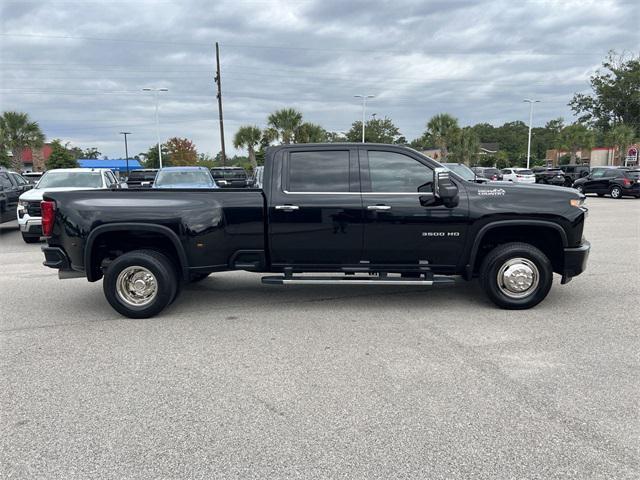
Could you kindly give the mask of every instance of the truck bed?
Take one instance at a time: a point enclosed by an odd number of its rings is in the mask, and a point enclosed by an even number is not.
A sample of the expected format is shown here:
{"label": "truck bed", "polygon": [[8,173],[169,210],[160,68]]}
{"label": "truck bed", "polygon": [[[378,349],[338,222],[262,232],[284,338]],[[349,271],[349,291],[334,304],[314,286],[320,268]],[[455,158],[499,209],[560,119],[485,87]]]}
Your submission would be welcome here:
{"label": "truck bed", "polygon": [[100,239],[110,235],[124,236],[123,225],[134,224],[137,231],[148,223],[150,236],[159,230],[170,230],[181,244],[190,270],[214,268],[219,269],[226,268],[238,252],[265,251],[265,197],[260,189],[166,189],[122,189],[115,190],[60,192],[45,194],[45,199],[55,200],[58,207],[56,227],[48,244],[61,246],[69,254],[72,269],[84,270],[85,260],[81,254],[86,250],[93,250],[100,245]]}

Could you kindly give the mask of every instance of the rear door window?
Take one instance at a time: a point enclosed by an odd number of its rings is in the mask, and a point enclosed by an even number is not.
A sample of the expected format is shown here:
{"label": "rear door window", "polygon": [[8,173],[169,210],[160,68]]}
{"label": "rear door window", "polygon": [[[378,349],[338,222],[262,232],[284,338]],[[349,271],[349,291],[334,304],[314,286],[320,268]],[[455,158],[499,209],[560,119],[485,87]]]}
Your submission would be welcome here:
{"label": "rear door window", "polygon": [[308,152],[291,152],[288,161],[288,186],[287,191],[291,193],[300,192],[349,192],[349,150],[321,151]]}

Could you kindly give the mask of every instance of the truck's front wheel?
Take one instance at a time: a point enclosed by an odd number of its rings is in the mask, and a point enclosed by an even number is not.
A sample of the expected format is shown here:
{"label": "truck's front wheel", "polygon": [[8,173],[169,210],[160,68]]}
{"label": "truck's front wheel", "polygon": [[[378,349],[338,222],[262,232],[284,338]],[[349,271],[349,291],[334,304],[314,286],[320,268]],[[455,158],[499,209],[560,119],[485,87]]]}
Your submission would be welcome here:
{"label": "truck's front wheel", "polygon": [[553,269],[550,261],[542,251],[530,244],[513,242],[495,247],[483,260],[480,271],[480,282],[488,297],[498,306],[509,309],[525,309],[533,307],[542,301],[547,295],[551,287],[553,278]]}
{"label": "truck's front wheel", "polygon": [[149,318],[159,313],[170,303],[176,294],[178,285],[175,270],[172,262],[167,256],[159,252],[150,250],[136,250],[124,254],[118,257],[110,264],[105,273],[103,283],[104,294],[112,307],[121,314],[130,318]]}

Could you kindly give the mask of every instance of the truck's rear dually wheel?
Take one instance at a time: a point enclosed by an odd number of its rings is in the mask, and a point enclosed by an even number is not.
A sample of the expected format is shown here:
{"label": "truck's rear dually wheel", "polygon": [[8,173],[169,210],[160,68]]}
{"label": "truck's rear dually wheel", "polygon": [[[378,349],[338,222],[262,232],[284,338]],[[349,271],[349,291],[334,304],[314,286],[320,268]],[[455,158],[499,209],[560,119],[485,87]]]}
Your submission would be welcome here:
{"label": "truck's rear dually wheel", "polygon": [[104,276],[103,285],[104,294],[113,308],[123,315],[132,318],[149,318],[159,313],[171,302],[176,294],[178,286],[176,271],[170,259],[162,253],[150,250],[136,250],[121,255],[109,264]]}
{"label": "truck's rear dually wheel", "polygon": [[547,295],[552,285],[553,269],[550,261],[542,251],[530,244],[516,242],[496,246],[483,260],[480,270],[480,282],[488,297],[498,306],[509,309],[525,309],[533,307],[542,301]]}

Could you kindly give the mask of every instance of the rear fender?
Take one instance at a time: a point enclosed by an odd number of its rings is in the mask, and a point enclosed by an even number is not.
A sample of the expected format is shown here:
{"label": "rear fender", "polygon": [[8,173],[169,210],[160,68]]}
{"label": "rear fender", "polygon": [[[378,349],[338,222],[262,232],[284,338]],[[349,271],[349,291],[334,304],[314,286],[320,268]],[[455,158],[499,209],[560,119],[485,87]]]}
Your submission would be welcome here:
{"label": "rear fender", "polygon": [[128,233],[135,232],[151,232],[159,234],[167,238],[175,248],[179,263],[178,267],[180,270],[184,280],[188,280],[189,276],[188,269],[188,261],[186,253],[182,244],[176,233],[168,227],[160,225],[135,223],[112,223],[114,224],[102,225],[92,230],[87,238],[84,253],[84,265],[87,278],[90,281],[95,281],[99,279],[95,274],[95,270],[92,264],[94,244],[97,238],[104,233],[120,231]]}

